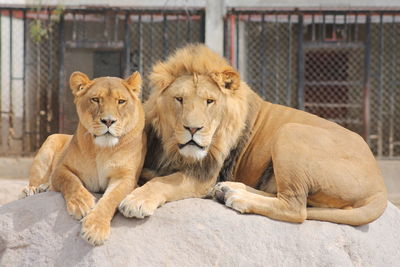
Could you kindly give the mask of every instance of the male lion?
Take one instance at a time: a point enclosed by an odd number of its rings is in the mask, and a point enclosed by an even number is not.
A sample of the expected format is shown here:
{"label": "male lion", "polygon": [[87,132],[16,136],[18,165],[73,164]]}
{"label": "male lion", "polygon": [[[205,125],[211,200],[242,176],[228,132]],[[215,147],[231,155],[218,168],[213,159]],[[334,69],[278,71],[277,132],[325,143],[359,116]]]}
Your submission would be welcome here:
{"label": "male lion", "polygon": [[[141,88],[141,76],[136,72],[125,80],[113,77],[104,77],[91,80],[84,74],[79,72],[74,72],[70,78],[70,86],[75,99],[79,122],[75,135],[54,134],[48,137],[35,158],[30,171],[29,187],[24,190],[24,195],[30,195],[47,189],[42,185],[51,181],[51,189],[62,193],[66,201],[68,213],[76,219],[83,218],[81,236],[93,245],[100,245],[108,238],[110,231],[110,222],[120,201],[134,189],[143,164],[145,152],[144,117],[144,112],[139,95]],[[90,192],[105,193],[96,204],[94,196]]]}
{"label": "male lion", "polygon": [[[148,135],[148,151],[142,176],[151,180],[131,193],[121,202],[119,209],[125,216],[141,218],[153,214],[154,210],[165,202],[194,197],[204,197],[210,194],[230,207],[242,213],[254,213],[264,215],[274,219],[292,222],[302,222],[306,219],[321,220],[352,225],[366,224],[378,218],[383,212],[387,204],[387,193],[377,164],[368,146],[360,136],[332,122],[302,111],[264,101],[241,80],[237,71],[222,58],[203,45],[191,45],[179,50],[165,61],[155,65],[150,76],[153,91],[145,104],[146,122],[146,131]],[[226,181],[219,183],[212,189],[216,181]]]}

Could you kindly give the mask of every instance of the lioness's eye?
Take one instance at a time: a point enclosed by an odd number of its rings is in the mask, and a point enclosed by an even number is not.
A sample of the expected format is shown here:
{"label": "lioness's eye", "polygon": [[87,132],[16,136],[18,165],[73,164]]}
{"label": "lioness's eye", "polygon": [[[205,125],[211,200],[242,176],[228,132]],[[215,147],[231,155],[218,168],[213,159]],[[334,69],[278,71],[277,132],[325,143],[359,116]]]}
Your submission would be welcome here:
{"label": "lioness's eye", "polygon": [[183,103],[183,98],[181,97],[175,97],[175,98],[178,102]]}
{"label": "lioness's eye", "polygon": [[207,105],[215,102],[215,100],[211,99],[207,99]]}
{"label": "lioness's eye", "polygon": [[99,103],[99,98],[92,98],[90,99],[94,102]]}
{"label": "lioness's eye", "polygon": [[119,101],[118,99],[118,104],[123,104],[127,101],[126,100],[120,99]]}

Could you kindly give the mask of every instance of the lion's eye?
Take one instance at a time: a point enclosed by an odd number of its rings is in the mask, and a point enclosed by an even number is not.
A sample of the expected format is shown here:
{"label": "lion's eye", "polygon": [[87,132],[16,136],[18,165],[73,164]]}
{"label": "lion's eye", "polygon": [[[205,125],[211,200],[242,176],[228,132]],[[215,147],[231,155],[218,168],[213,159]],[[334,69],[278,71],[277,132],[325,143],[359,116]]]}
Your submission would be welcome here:
{"label": "lion's eye", "polygon": [[92,98],[90,99],[94,102],[99,103],[99,98]]}
{"label": "lion's eye", "polygon": [[215,102],[215,100],[211,99],[207,99],[207,105],[208,105]]}
{"label": "lion's eye", "polygon": [[176,100],[182,104],[183,102],[183,98],[181,97],[175,97]]}
{"label": "lion's eye", "polygon": [[118,104],[123,104],[127,101],[123,99],[119,99],[118,102]]}

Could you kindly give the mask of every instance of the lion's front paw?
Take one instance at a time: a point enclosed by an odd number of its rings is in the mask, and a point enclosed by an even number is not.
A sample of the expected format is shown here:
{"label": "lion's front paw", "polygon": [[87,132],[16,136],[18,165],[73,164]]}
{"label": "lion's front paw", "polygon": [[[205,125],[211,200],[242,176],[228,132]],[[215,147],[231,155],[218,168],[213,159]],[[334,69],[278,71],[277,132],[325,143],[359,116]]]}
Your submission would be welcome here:
{"label": "lion's front paw", "polygon": [[223,204],[242,213],[248,212],[248,200],[246,196],[248,193],[245,189],[244,191],[245,186],[244,184],[238,183],[224,182],[216,184],[212,192],[212,196],[218,201]]}
{"label": "lion's front paw", "polygon": [[220,182],[215,185],[211,192],[211,197],[215,199],[219,202],[223,204],[226,203],[225,200],[225,196],[227,191],[230,190],[244,190],[246,187],[246,185],[242,183],[236,182]]}
{"label": "lion's front paw", "polygon": [[152,196],[141,187],[136,189],[130,194],[120,203],[119,207],[119,211],[126,217],[132,218],[130,217],[143,218],[152,215],[157,208],[163,203],[154,196]]}
{"label": "lion's front paw", "polygon": [[110,233],[110,221],[106,220],[103,219],[98,217],[95,212],[90,212],[82,221],[82,225],[81,234],[82,238],[86,240],[89,243],[94,246],[102,245],[109,237]]}
{"label": "lion's front paw", "polygon": [[95,199],[93,195],[91,194],[86,190],[80,190],[71,196],[66,199],[67,206],[67,210],[70,215],[76,219],[79,220],[84,217],[92,210],[95,205]]}

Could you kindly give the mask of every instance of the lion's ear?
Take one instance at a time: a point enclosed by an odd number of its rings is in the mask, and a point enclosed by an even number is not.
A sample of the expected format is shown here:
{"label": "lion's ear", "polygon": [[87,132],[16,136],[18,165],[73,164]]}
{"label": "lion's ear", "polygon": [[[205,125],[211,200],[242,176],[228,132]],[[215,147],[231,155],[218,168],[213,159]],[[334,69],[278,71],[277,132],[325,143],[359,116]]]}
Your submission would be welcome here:
{"label": "lion's ear", "polygon": [[238,72],[233,69],[229,69],[222,72],[217,72],[211,73],[211,77],[219,86],[222,90],[222,88],[230,90],[235,90],[239,89],[240,83],[240,76]]}
{"label": "lion's ear", "polygon": [[135,72],[127,78],[124,81],[125,86],[132,92],[137,95],[139,95],[141,91],[142,81],[141,75],[137,71]]}
{"label": "lion's ear", "polygon": [[84,73],[77,71],[71,74],[69,81],[70,87],[74,96],[80,96],[85,90],[86,92],[87,87],[90,83],[90,79]]}

